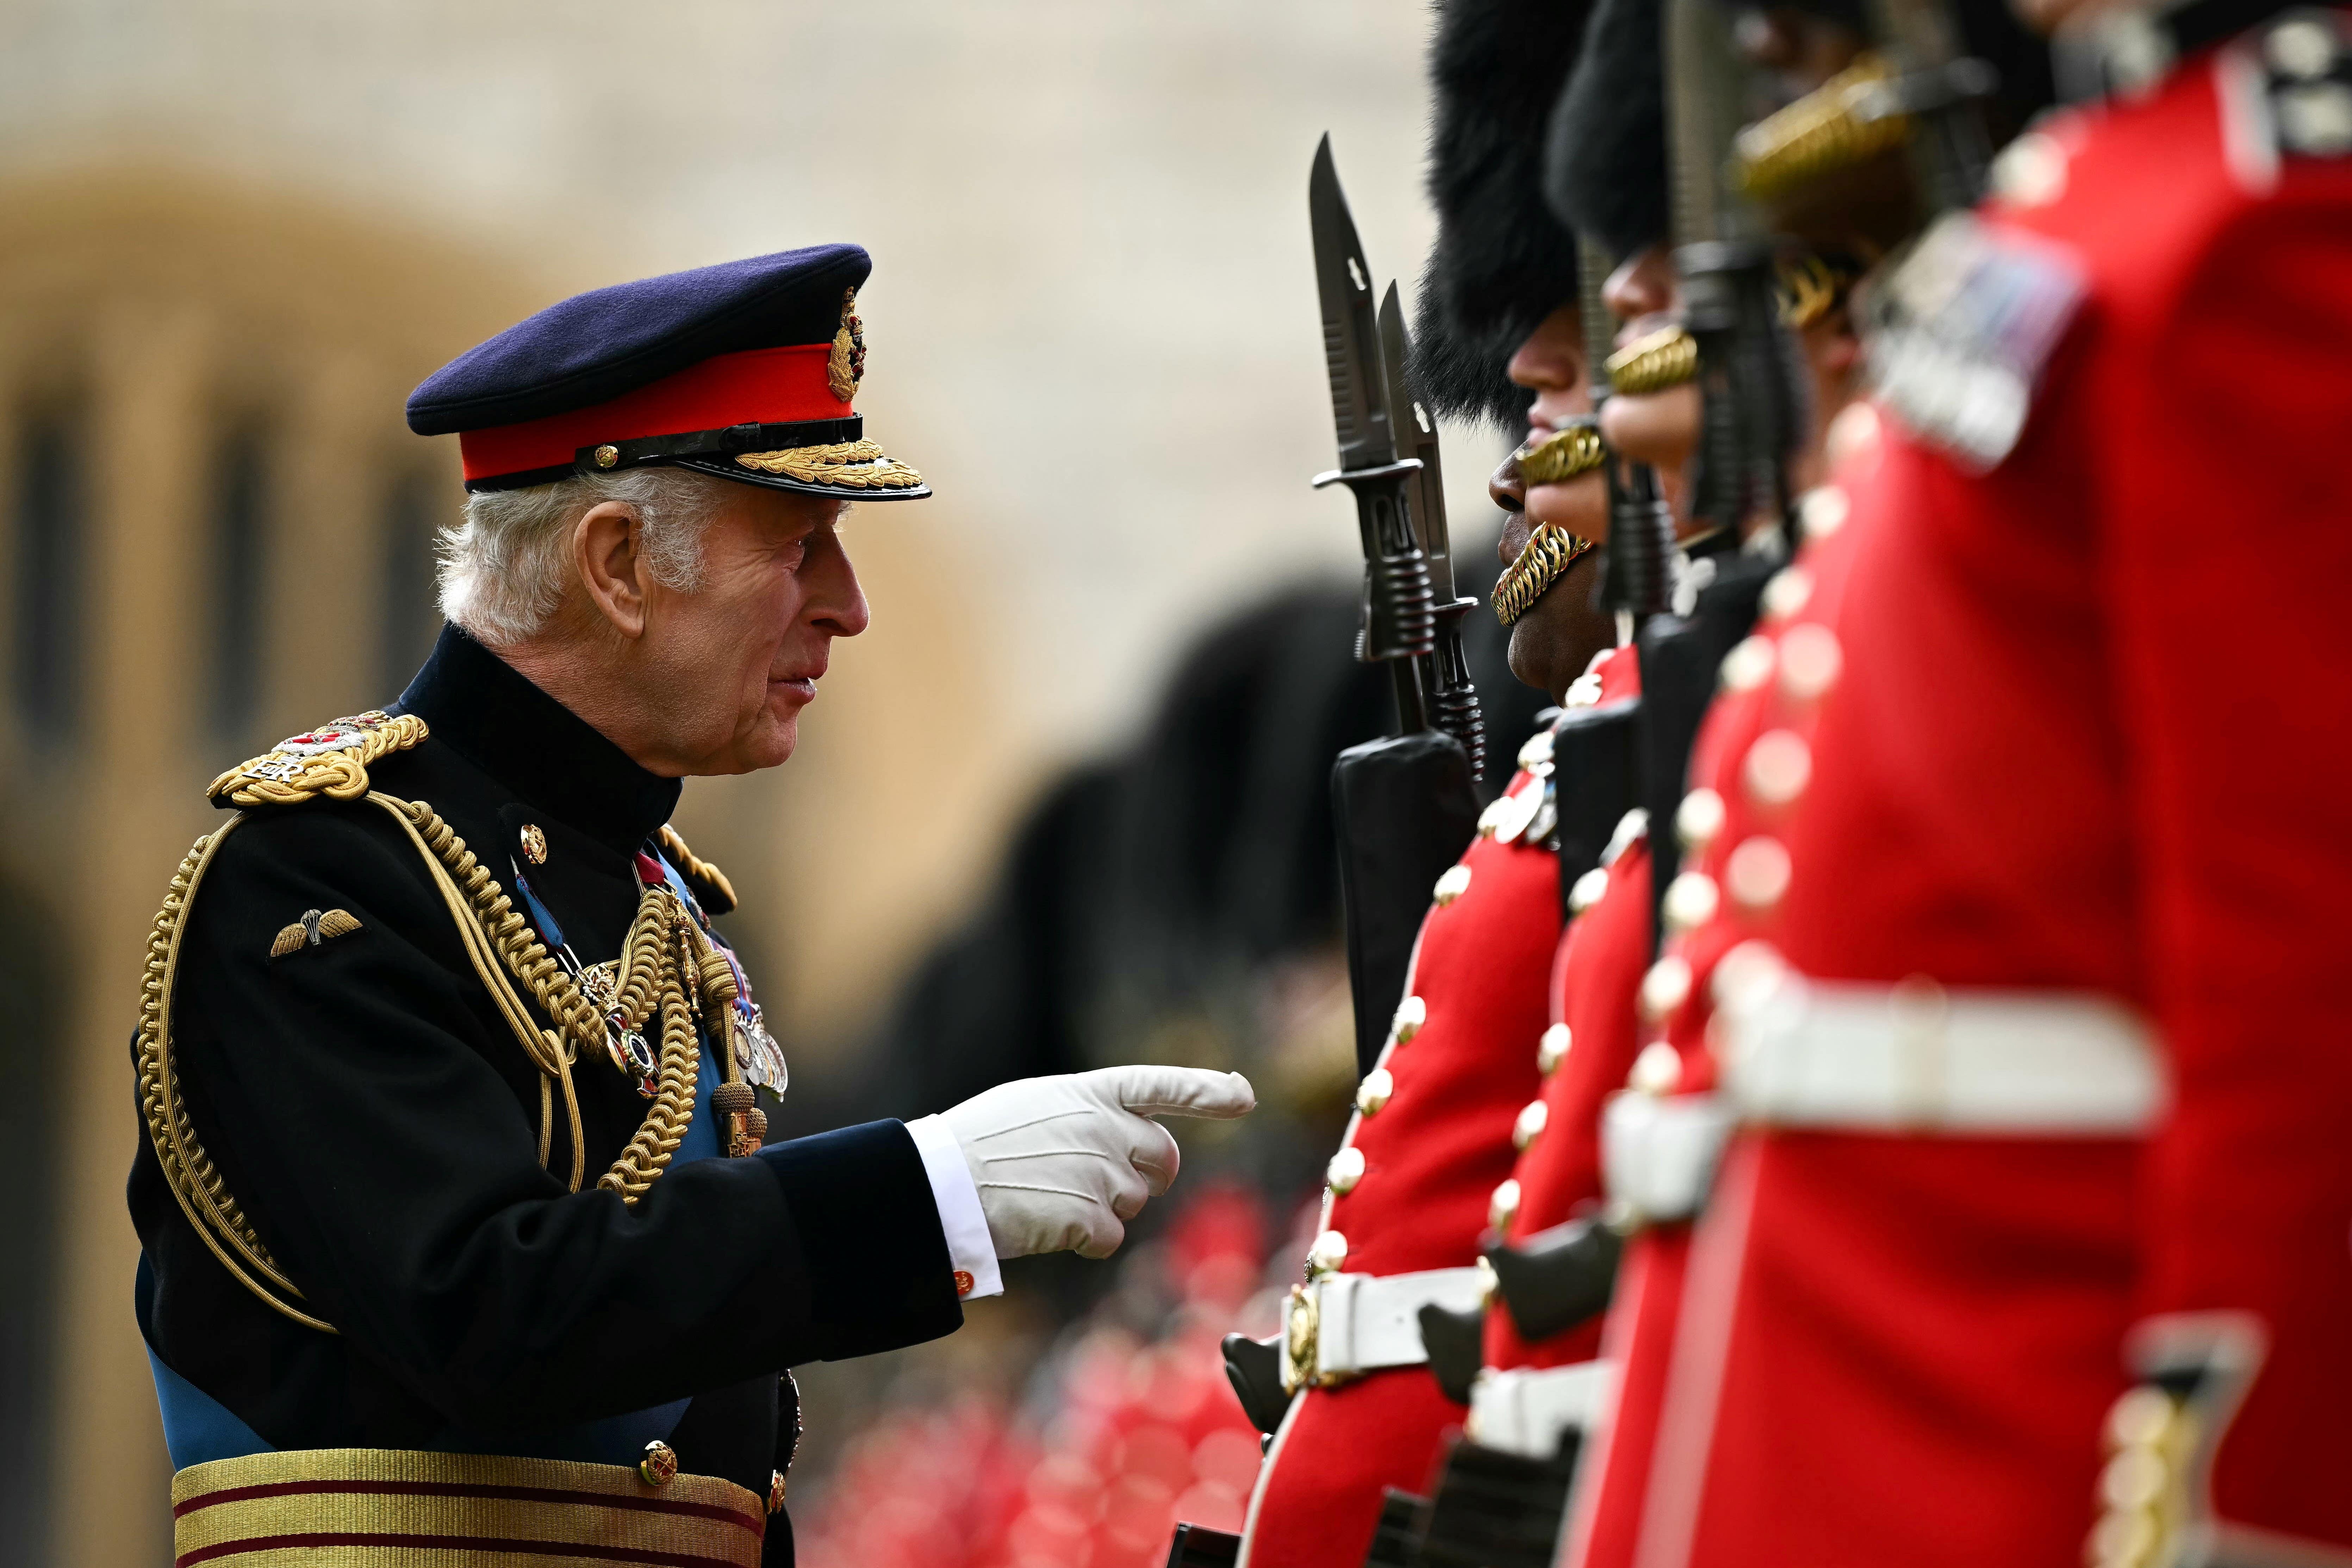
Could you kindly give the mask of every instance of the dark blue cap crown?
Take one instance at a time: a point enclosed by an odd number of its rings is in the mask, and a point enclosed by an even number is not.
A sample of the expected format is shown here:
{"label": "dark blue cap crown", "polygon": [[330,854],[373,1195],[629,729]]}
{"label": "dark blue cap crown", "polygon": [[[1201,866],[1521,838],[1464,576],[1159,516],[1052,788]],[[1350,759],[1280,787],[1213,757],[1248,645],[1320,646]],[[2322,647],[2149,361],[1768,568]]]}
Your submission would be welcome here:
{"label": "dark blue cap crown", "polygon": [[863,247],[836,244],[812,247],[664,275],[585,292],[546,309],[460,355],[418,385],[405,405],[409,427],[422,437],[464,432],[539,419],[601,404],[722,353],[828,342],[841,324],[845,292],[864,284],[872,265]]}

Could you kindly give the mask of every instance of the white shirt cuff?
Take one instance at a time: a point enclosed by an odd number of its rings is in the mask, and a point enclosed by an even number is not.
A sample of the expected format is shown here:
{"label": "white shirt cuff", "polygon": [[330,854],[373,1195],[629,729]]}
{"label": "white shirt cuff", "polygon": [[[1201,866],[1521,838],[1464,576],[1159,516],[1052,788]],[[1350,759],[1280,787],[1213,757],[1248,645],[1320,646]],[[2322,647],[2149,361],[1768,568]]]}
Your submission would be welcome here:
{"label": "white shirt cuff", "polygon": [[939,1116],[927,1116],[905,1124],[922,1160],[932,1191],[953,1270],[971,1280],[968,1289],[959,1277],[960,1297],[968,1300],[1001,1294],[1003,1287],[998,1263],[976,1186],[953,1132]]}

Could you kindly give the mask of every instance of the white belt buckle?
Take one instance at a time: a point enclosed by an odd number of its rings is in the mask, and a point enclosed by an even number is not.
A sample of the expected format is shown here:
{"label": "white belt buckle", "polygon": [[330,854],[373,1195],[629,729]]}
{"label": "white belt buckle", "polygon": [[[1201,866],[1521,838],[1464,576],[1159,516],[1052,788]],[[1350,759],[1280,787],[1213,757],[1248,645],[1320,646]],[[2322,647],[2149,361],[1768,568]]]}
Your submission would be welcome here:
{"label": "white belt buckle", "polygon": [[1292,1289],[1286,1306],[1281,1363],[1283,1384],[1287,1394],[1306,1386],[1329,1387],[1369,1372],[1426,1363],[1417,1318],[1421,1306],[1434,1303],[1459,1310],[1476,1306],[1482,1297],[1482,1284],[1476,1268],[1454,1268],[1390,1276],[1341,1273],[1323,1274]]}
{"label": "white belt buckle", "polygon": [[1602,1399],[1612,1381],[1616,1363],[1602,1359],[1549,1368],[1486,1369],[1473,1384],[1470,1413],[1465,1428],[1469,1438],[1484,1447],[1536,1459],[1553,1458],[1568,1431],[1588,1429],[1597,1418]]}
{"label": "white belt buckle", "polygon": [[2125,1136],[2144,1133],[2161,1113],[2166,1093],[2159,1056],[2143,1022],[2113,998],[2084,993],[1947,989],[1921,977],[1890,985],[1812,980],[1776,964],[1736,989],[1719,1015],[1725,1029],[1724,1088],[1744,1121],[1772,1125],[1966,1136]]}
{"label": "white belt buckle", "polygon": [[1653,1222],[1688,1219],[1703,1205],[1733,1122],[1733,1110],[1714,1094],[1663,1096],[1629,1089],[1612,1096],[1604,1107],[1602,1131],[1603,1173],[1609,1195],[1639,1220]]}

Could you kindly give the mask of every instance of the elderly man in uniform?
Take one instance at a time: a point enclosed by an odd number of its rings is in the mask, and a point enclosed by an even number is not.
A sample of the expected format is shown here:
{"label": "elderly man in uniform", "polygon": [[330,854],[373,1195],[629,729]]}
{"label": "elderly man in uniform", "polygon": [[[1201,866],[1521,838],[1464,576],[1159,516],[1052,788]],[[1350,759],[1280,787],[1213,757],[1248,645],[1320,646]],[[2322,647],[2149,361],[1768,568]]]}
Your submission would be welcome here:
{"label": "elderly man in uniform", "polygon": [[765,1147],[758,1089],[782,1090],[785,1069],[738,960],[713,923],[736,895],[666,826],[685,777],[745,772],[785,762],[836,638],[861,633],[869,616],[839,531],[848,504],[927,496],[920,477],[867,439],[853,405],[866,355],[854,300],[870,264],[857,247],[826,245],[604,289],[561,303],[464,354],[417,389],[408,413],[419,434],[459,436],[469,500],[443,543],[445,633],[398,702],[306,732],[215,781],[214,801],[236,812],[190,852],[159,918],[136,1047],[146,1134],[130,1197],[144,1248],[137,1297],[173,1457],[180,1561],[263,1562],[296,1547],[356,1564],[415,1561],[789,1562],[782,1475],[799,1424],[789,1366],[901,1347],[954,1331],[963,1300],[998,1290],[998,1258],[1066,1247],[1100,1258],[1177,1172],[1177,1145],[1150,1115],[1238,1116],[1252,1099],[1236,1075],[1144,1067],[1011,1083],[910,1125],[888,1121]]}

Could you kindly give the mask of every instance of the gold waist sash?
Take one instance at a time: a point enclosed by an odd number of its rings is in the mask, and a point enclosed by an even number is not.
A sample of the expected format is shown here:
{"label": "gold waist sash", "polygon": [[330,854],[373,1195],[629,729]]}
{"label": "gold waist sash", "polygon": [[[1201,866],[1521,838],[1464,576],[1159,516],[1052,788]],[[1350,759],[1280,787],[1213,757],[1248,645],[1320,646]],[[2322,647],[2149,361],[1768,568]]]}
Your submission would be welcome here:
{"label": "gold waist sash", "polygon": [[324,1449],[268,1453],[205,1463],[177,1471],[172,1488],[176,1568],[210,1564],[236,1568],[457,1568],[475,1563],[520,1563],[534,1568],[610,1568],[615,1564],[659,1565],[663,1568],[758,1568],[767,1520],[761,1499],[726,1479],[682,1474],[657,1489],[631,1468],[510,1458],[373,1449]]}

